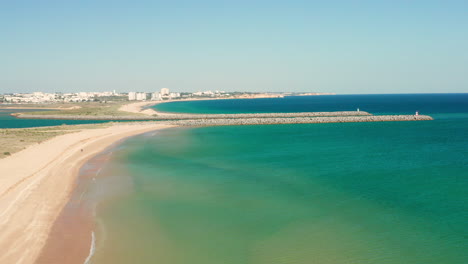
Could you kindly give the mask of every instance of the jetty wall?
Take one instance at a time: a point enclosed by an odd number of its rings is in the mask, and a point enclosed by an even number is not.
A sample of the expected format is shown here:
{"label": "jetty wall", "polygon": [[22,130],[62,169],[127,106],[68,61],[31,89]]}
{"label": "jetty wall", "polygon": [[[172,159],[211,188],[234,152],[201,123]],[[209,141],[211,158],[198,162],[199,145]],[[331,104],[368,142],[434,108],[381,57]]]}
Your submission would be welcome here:
{"label": "jetty wall", "polygon": [[76,120],[175,120],[198,119],[228,119],[251,118],[281,118],[304,117],[334,116],[370,116],[370,113],[363,111],[338,111],[334,112],[310,112],[288,113],[259,113],[237,114],[180,114],[166,113],[161,115],[151,116],[142,116],[138,115],[134,116],[130,115],[126,116],[115,116],[105,115],[101,116],[79,115],[33,115],[25,113],[16,113],[12,115],[18,118],[29,119],[43,119]]}
{"label": "jetty wall", "polygon": [[306,117],[333,116],[369,116],[373,114],[363,111],[335,111],[333,112],[307,112],[285,113],[253,113],[231,114],[183,114],[165,113],[162,115],[155,117],[159,120],[169,120],[192,119],[226,119],[249,118],[277,118]]}
{"label": "jetty wall", "polygon": [[171,121],[167,123],[180,126],[218,126],[241,125],[255,125],[278,124],[294,124],[317,123],[334,123],[357,122],[378,122],[401,121],[422,121],[433,120],[432,117],[425,115],[383,115],[379,116],[350,116],[328,117],[306,117],[284,118],[249,118],[227,119],[206,119],[184,120]]}
{"label": "jetty wall", "polygon": [[120,120],[137,121],[160,121],[169,124],[184,126],[217,126],[240,125],[286,124],[323,123],[365,122],[411,121],[418,121],[433,120],[432,117],[425,115],[371,115],[370,113],[362,111],[343,111],[341,112],[315,112],[293,113],[266,113],[244,114],[207,114],[197,115],[177,114],[152,117],[138,116],[78,116],[56,115],[39,115],[17,114],[18,118],[48,119],[79,120],[101,120],[116,121]]}

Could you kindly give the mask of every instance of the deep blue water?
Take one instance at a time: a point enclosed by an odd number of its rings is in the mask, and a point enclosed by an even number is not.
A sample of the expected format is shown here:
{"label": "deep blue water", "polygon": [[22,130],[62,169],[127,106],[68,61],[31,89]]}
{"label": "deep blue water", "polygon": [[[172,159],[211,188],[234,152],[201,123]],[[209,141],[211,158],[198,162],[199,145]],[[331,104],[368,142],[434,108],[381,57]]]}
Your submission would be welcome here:
{"label": "deep blue water", "polygon": [[423,114],[466,113],[468,113],[468,93],[463,94],[399,94],[377,95],[338,95],[316,96],[296,96],[280,98],[250,99],[241,99],[213,100],[176,102],[160,104],[153,107],[159,111],[168,112],[199,113],[242,113],[265,112],[305,112],[328,111],[352,111],[358,108],[363,111],[367,111],[376,114],[384,114],[388,113],[401,114],[414,114],[416,110]]}

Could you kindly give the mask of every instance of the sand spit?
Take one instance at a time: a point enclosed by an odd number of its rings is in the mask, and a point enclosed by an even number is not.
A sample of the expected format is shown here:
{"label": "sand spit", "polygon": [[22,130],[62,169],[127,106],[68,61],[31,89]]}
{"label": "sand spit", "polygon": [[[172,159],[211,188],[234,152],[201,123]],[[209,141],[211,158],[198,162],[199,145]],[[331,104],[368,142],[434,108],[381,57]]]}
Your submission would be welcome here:
{"label": "sand spit", "polygon": [[374,116],[368,115],[370,116],[352,116],[310,117],[275,118],[251,118],[229,119],[211,119],[187,120],[169,121],[170,124],[181,126],[216,126],[239,125],[255,125],[278,124],[294,124],[317,123],[333,123],[356,122],[377,122],[400,121],[418,121],[433,120],[432,117],[425,115],[388,115]]}
{"label": "sand spit", "polygon": [[157,112],[151,108],[145,109],[143,108],[148,107],[154,105],[158,103],[159,102],[142,102],[132,103],[121,106],[118,110],[120,111],[134,113],[139,113],[149,115],[153,115],[157,114]]}
{"label": "sand spit", "polygon": [[247,94],[230,97],[204,98],[191,98],[175,100],[155,101],[137,102],[126,104],[119,108],[119,112],[120,111],[150,115],[156,115],[154,114],[163,115],[169,114],[171,113],[159,112],[154,109],[148,107],[158,104],[165,103],[175,102],[198,101],[221,100],[244,99],[249,99],[272,98],[281,98],[285,96],[278,94],[272,94],[264,93],[262,94]]}
{"label": "sand spit", "polygon": [[54,221],[67,201],[72,190],[80,167],[89,159],[120,139],[149,131],[171,127],[167,125],[151,123],[138,123],[134,124],[120,124],[105,128],[89,129],[74,133],[58,136],[42,143],[34,145],[9,157],[0,160],[0,231],[0,263],[34,263],[45,244]]}

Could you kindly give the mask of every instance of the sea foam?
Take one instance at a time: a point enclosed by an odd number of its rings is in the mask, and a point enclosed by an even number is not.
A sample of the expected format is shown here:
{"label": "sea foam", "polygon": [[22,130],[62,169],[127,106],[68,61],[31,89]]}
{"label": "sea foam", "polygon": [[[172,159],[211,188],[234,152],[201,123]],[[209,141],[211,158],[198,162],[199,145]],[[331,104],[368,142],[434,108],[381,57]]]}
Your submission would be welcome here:
{"label": "sea foam", "polygon": [[90,264],[91,259],[95,252],[95,235],[94,230],[91,234],[91,244],[89,254],[86,259],[84,263],[85,264]]}

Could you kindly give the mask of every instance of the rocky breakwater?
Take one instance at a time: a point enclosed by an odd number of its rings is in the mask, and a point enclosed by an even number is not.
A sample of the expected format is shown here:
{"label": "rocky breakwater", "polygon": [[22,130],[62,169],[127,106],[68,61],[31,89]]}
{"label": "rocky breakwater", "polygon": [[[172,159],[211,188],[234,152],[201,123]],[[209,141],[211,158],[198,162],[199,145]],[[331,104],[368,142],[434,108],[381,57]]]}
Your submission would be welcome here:
{"label": "rocky breakwater", "polygon": [[203,119],[201,120],[210,119],[232,119],[255,118],[284,118],[307,117],[334,116],[370,116],[370,113],[363,111],[339,111],[335,112],[310,112],[288,113],[260,113],[238,114],[179,114],[167,113],[159,115],[150,116],[140,115],[126,115],[122,116],[98,115],[57,115],[59,114],[51,115],[44,114],[38,115],[23,113],[14,113],[12,115],[18,118],[29,119],[55,119],[78,120],[162,120],[182,120]]}
{"label": "rocky breakwater", "polygon": [[317,123],[334,123],[357,122],[378,122],[401,121],[420,121],[433,120],[432,117],[425,115],[386,115],[376,116],[368,115],[366,116],[332,116],[328,117],[324,116],[318,117],[297,117],[281,118],[277,117],[263,118],[247,118],[225,119],[203,119],[183,120],[171,121],[167,123],[180,126],[218,126],[241,125],[255,125],[278,124],[294,124]]}
{"label": "rocky breakwater", "polygon": [[234,114],[180,114],[166,113],[162,115],[155,117],[155,119],[162,120],[172,120],[195,119],[231,119],[254,118],[283,118],[306,117],[310,117],[333,116],[370,116],[371,114],[367,112],[363,111],[336,111],[334,112],[309,112],[287,113],[256,113]]}

